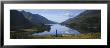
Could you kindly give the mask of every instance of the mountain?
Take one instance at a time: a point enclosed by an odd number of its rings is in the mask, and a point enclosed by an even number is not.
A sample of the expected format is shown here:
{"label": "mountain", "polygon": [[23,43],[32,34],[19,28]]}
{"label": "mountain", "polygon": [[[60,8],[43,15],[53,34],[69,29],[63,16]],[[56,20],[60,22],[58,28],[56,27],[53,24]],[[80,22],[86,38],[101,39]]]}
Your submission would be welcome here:
{"label": "mountain", "polygon": [[40,32],[45,30],[49,30],[47,29],[51,27],[49,25],[45,25],[45,24],[56,23],[54,22],[53,22],[38,14],[33,14],[29,12],[24,12],[26,11],[23,12],[15,10],[10,10],[10,25],[11,31],[24,31],[24,29],[30,29],[36,31],[40,31]]}
{"label": "mountain", "polygon": [[26,19],[22,13],[16,10],[10,10],[10,25],[15,26],[27,26],[31,25],[31,22],[27,19]]}
{"label": "mountain", "polygon": [[30,21],[36,24],[38,23],[49,24],[55,24],[56,22],[51,21],[42,16],[38,14],[33,14],[29,12],[21,11],[26,18]]}
{"label": "mountain", "polygon": [[87,10],[83,12],[77,16],[73,18],[71,18],[61,23],[64,24],[72,28],[74,28],[78,30],[83,33],[84,32],[101,32],[101,10]]}

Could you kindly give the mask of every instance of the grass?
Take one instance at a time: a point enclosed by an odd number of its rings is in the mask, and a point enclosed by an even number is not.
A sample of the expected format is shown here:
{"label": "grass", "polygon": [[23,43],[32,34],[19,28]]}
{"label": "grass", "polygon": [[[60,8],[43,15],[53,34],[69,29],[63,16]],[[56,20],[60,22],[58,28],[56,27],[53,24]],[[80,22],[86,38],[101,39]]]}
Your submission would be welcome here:
{"label": "grass", "polygon": [[39,31],[36,29],[21,29],[21,30],[29,32],[35,31]]}
{"label": "grass", "polygon": [[61,35],[59,34],[56,38],[56,35],[32,35],[32,32],[16,32],[12,31],[11,33],[10,31],[10,38],[13,39],[100,39],[101,37],[101,33],[100,32],[94,33],[89,33],[77,34],[78,35],[72,34],[65,34]]}
{"label": "grass", "polygon": [[31,37],[34,39],[100,39],[101,37],[101,33],[89,33],[85,34],[81,34],[77,35],[70,34],[72,35],[58,35],[57,37],[54,35],[32,35]]}
{"label": "grass", "polygon": [[28,36],[29,34],[30,36],[31,32],[14,32],[16,31],[12,32],[11,30],[10,34],[10,38],[13,39],[25,39],[32,38]]}

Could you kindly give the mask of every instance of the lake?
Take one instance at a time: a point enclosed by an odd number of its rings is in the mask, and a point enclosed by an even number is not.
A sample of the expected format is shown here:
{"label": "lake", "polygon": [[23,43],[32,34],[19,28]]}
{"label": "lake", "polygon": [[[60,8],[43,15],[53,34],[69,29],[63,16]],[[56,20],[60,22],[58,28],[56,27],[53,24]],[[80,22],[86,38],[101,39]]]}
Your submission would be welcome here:
{"label": "lake", "polygon": [[46,35],[44,34],[55,35],[56,34],[56,30],[57,30],[57,34],[80,34],[80,32],[76,31],[78,30],[72,29],[70,28],[60,24],[48,24],[46,25],[51,25],[51,27],[50,31],[46,31],[38,33],[36,32],[33,33],[33,35]]}

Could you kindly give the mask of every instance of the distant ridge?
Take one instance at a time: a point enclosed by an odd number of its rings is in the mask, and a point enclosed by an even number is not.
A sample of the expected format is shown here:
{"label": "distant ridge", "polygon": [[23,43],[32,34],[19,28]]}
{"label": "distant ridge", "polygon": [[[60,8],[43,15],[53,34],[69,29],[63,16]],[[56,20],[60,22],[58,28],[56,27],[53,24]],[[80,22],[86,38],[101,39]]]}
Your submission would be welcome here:
{"label": "distant ridge", "polygon": [[42,16],[38,14],[33,14],[29,12],[21,11],[14,10],[10,10],[10,23],[11,21],[10,25],[19,26],[28,26],[34,24],[52,24],[57,23],[52,21],[51,21]]}
{"label": "distant ridge", "polygon": [[21,11],[24,16],[25,17],[30,21],[34,23],[38,23],[49,24],[55,24],[56,22],[51,21],[42,16],[43,15],[37,14],[33,14],[29,12]]}

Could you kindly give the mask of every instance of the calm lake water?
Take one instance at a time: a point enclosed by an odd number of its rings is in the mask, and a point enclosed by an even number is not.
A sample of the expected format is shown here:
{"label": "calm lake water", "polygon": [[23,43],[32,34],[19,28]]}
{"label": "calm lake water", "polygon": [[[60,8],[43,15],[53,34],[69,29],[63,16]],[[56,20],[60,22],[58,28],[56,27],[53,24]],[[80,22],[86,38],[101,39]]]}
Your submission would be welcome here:
{"label": "calm lake water", "polygon": [[63,25],[57,24],[48,24],[52,26],[51,27],[50,31],[46,31],[38,33],[34,32],[36,33],[33,33],[33,35],[43,35],[48,34],[55,35],[56,34],[56,30],[57,30],[57,34],[80,34],[80,32],[76,31],[78,30],[72,29]]}

